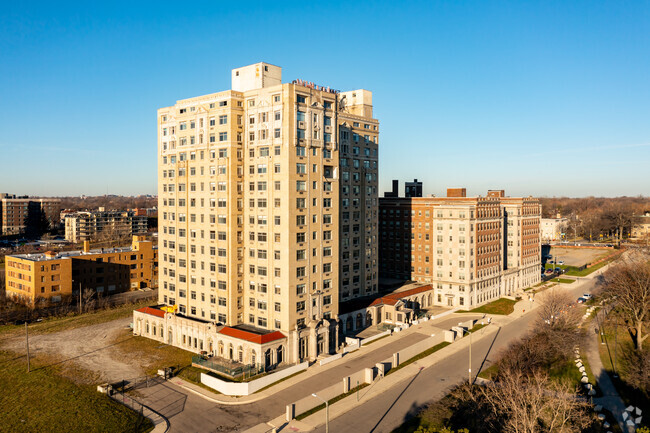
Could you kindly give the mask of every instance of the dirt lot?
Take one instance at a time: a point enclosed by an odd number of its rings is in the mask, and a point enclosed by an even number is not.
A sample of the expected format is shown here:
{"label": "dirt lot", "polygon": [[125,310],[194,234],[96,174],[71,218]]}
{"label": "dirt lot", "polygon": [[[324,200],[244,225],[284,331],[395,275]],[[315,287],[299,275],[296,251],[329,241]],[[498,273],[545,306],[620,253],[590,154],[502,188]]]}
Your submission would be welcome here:
{"label": "dirt lot", "polygon": [[566,266],[574,266],[578,267],[588,263],[592,263],[599,258],[610,254],[614,250],[606,249],[582,248],[567,248],[554,246],[550,249],[550,253],[554,258],[550,260],[564,261]]}
{"label": "dirt lot", "polygon": [[[125,337],[124,331],[132,320],[131,318],[124,318],[109,322],[52,333],[30,336],[29,340],[31,356],[35,357],[44,356],[56,363],[73,363],[85,370],[91,372],[90,376],[82,379],[100,382],[113,382],[128,378],[133,378],[145,375],[143,369],[131,359],[125,358],[117,346]],[[14,336],[1,342],[0,346],[20,354],[25,353],[25,341],[24,336]],[[127,334],[125,338],[134,338]]]}

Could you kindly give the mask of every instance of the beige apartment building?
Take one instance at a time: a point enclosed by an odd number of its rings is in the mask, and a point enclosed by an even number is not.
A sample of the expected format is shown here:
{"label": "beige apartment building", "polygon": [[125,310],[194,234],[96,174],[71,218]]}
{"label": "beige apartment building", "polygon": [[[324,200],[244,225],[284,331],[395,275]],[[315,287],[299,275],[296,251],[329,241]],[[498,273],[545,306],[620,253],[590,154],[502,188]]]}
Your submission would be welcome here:
{"label": "beige apartment building", "polygon": [[159,303],[165,305],[134,312],[135,332],[190,350],[203,351],[242,364],[297,362],[336,351],[339,342],[338,302],[377,293],[378,263],[377,238],[377,191],[378,121],[372,117],[372,93],[366,90],[341,92],[300,80],[282,84],[281,68],[264,62],[232,70],[232,90],[182,100],[158,111],[159,217],[160,280]]}
{"label": "beige apartment building", "polygon": [[435,291],[432,304],[467,309],[471,309],[506,295],[512,295],[540,281],[541,253],[539,222],[542,208],[536,198],[515,198],[505,197],[504,191],[489,191],[486,197],[467,197],[465,188],[450,188],[446,197],[380,198],[380,260],[382,277],[411,280],[432,285]]}

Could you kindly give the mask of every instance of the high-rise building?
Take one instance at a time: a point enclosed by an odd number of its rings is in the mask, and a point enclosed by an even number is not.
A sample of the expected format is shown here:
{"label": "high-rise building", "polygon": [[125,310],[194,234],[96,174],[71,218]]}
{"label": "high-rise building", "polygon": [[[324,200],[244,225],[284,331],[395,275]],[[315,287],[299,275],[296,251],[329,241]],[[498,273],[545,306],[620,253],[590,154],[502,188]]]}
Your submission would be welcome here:
{"label": "high-rise building", "polygon": [[61,203],[59,199],[43,198],[18,197],[4,193],[0,195],[0,235],[6,236],[23,234],[34,235],[38,235],[52,228],[58,224],[59,220],[59,213],[61,209]]}
{"label": "high-rise building", "polygon": [[381,277],[398,278],[431,284],[436,290],[434,304],[466,309],[470,309],[505,295],[510,295],[540,282],[541,246],[540,228],[541,206],[537,198],[517,198],[505,197],[504,191],[489,191],[487,197],[467,197],[465,188],[450,188],[446,197],[390,198],[380,198],[380,251]]}
{"label": "high-rise building", "polygon": [[[232,90],[181,100],[173,106],[158,110],[159,215],[160,280],[159,303],[169,307],[134,312],[135,332],[193,351],[205,351],[245,364],[295,362],[335,351],[339,342],[338,302],[377,293],[378,264],[377,251],[377,195],[378,121],[372,117],[372,93],[366,90],[342,92],[300,80],[282,84],[281,68],[264,62],[232,70]],[[155,320],[163,328],[156,336],[149,331],[149,323]]]}

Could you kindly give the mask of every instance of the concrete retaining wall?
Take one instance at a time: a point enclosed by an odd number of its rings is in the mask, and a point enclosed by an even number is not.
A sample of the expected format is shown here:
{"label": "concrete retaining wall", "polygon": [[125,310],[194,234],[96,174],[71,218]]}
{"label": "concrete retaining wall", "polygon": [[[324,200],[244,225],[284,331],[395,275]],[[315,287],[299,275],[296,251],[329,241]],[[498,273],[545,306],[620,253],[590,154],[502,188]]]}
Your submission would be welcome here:
{"label": "concrete retaining wall", "polygon": [[334,361],[342,358],[343,354],[344,353],[338,353],[340,354],[333,355],[329,357],[323,359],[319,361],[320,365],[322,366],[330,363]]}
{"label": "concrete retaining wall", "polygon": [[234,396],[243,396],[252,394],[263,388],[291,375],[307,369],[310,362],[304,362],[302,363],[248,382],[239,383],[233,382],[228,382],[203,373],[201,375],[201,383],[214,389],[225,395]]}
{"label": "concrete retaining wall", "polygon": [[361,340],[360,344],[363,345],[387,335],[391,335],[391,332],[392,331],[388,330],[370,337],[369,337],[365,339]]}

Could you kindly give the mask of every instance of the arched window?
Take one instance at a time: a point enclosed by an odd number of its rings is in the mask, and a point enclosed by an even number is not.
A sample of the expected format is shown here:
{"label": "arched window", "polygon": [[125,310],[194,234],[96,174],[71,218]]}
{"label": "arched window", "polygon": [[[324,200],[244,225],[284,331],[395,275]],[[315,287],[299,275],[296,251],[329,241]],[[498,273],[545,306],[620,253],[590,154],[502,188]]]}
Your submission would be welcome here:
{"label": "arched window", "polygon": [[256,354],[255,350],[252,350],[251,355],[251,364],[254,365],[256,364]]}
{"label": "arched window", "polygon": [[239,346],[238,347],[238,362],[242,363],[243,361],[243,349],[241,345]]}
{"label": "arched window", "polygon": [[149,322],[147,322],[149,321],[145,322],[145,327],[147,335],[148,334],[150,333]]}

